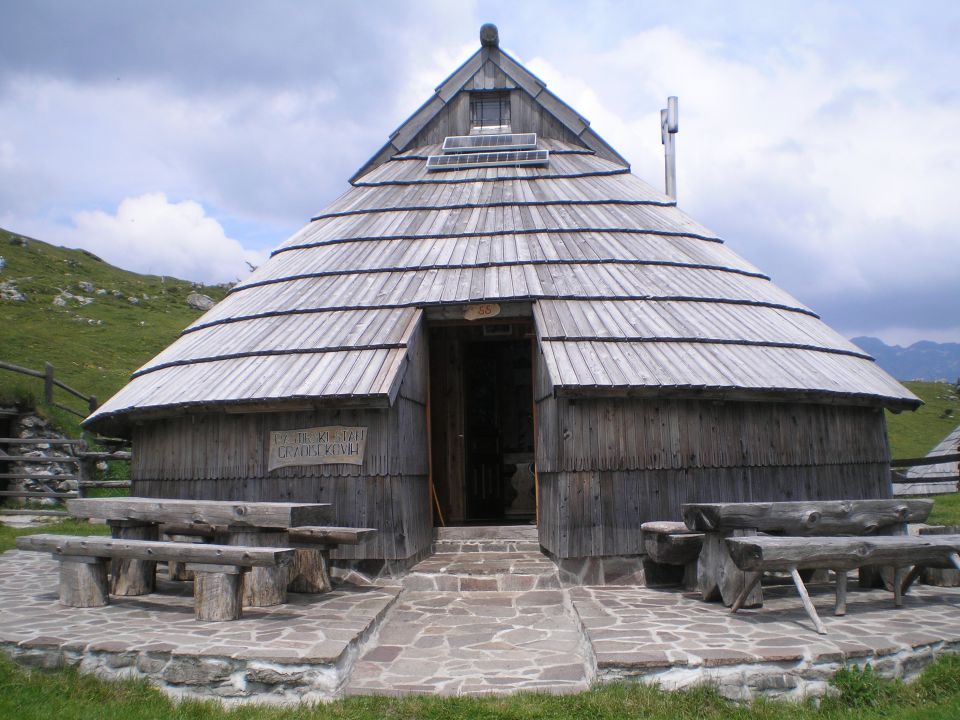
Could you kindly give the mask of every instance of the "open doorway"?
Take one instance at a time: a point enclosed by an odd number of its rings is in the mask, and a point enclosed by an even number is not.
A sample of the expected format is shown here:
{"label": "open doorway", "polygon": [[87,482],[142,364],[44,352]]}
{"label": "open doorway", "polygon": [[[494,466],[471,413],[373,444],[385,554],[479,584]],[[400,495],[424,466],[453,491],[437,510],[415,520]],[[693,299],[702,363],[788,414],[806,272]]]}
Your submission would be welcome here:
{"label": "open doorway", "polygon": [[532,379],[532,343],[530,321],[438,325],[430,329],[431,441],[433,480],[440,512],[434,512],[435,524],[456,525],[496,525],[534,522],[536,516]]}

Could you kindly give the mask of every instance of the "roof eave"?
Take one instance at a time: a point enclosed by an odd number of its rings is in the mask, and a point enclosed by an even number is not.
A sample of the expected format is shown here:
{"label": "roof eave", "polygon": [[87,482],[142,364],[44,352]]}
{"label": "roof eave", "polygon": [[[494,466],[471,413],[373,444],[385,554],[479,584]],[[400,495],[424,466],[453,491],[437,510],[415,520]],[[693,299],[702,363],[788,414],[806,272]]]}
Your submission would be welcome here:
{"label": "roof eave", "polygon": [[900,397],[785,388],[755,388],[676,386],[608,386],[554,385],[555,397],[568,399],[589,398],[670,399],[691,399],[717,401],[756,402],[792,402],[884,408],[895,412],[907,410],[914,411],[924,403],[918,398]]}

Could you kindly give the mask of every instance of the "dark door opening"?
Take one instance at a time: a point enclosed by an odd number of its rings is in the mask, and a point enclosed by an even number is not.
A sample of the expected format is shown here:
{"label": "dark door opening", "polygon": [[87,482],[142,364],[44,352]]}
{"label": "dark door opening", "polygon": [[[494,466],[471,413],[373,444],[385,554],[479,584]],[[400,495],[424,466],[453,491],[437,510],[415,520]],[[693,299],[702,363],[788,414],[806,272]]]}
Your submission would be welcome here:
{"label": "dark door opening", "polygon": [[[535,520],[536,509],[533,466],[534,458],[532,381],[532,345],[529,322],[504,325],[441,326],[432,329],[430,337],[431,399],[431,435],[433,479],[444,525],[526,523]],[[442,522],[435,512],[436,524]]]}

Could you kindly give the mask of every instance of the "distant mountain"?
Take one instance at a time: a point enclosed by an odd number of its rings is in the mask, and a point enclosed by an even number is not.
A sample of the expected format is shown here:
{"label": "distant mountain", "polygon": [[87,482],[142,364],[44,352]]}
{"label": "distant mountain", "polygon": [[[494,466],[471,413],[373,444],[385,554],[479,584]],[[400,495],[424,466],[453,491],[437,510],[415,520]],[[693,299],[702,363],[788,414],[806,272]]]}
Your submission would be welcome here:
{"label": "distant mountain", "polygon": [[889,346],[879,339],[871,337],[855,337],[851,341],[873,357],[882,368],[899,380],[956,381],[960,378],[960,343],[937,343],[929,341],[919,341],[906,348],[899,346]]}

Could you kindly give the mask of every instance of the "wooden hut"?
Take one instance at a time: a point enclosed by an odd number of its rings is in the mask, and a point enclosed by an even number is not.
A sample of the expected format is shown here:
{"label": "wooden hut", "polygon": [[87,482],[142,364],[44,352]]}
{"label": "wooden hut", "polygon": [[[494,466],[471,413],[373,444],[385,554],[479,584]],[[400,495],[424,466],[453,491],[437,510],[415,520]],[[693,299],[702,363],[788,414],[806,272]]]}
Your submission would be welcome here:
{"label": "wooden hut", "polygon": [[480,49],[451,75],[350,180],[351,188],[274,251],[269,259],[163,352],[134,373],[130,382],[86,421],[93,428],[133,437],[133,492],[145,496],[331,502],[336,523],[380,529],[374,543],[338,551],[341,558],[409,561],[429,552],[435,525],[537,522],[541,545],[557,559],[640,554],[639,526],[648,519],[678,520],[683,501],[889,497],[889,455],[883,409],[913,409],[920,402],[873,361],[656,189],[631,174],[629,164],[574,111],[497,45],[496,32],[485,26]]}

